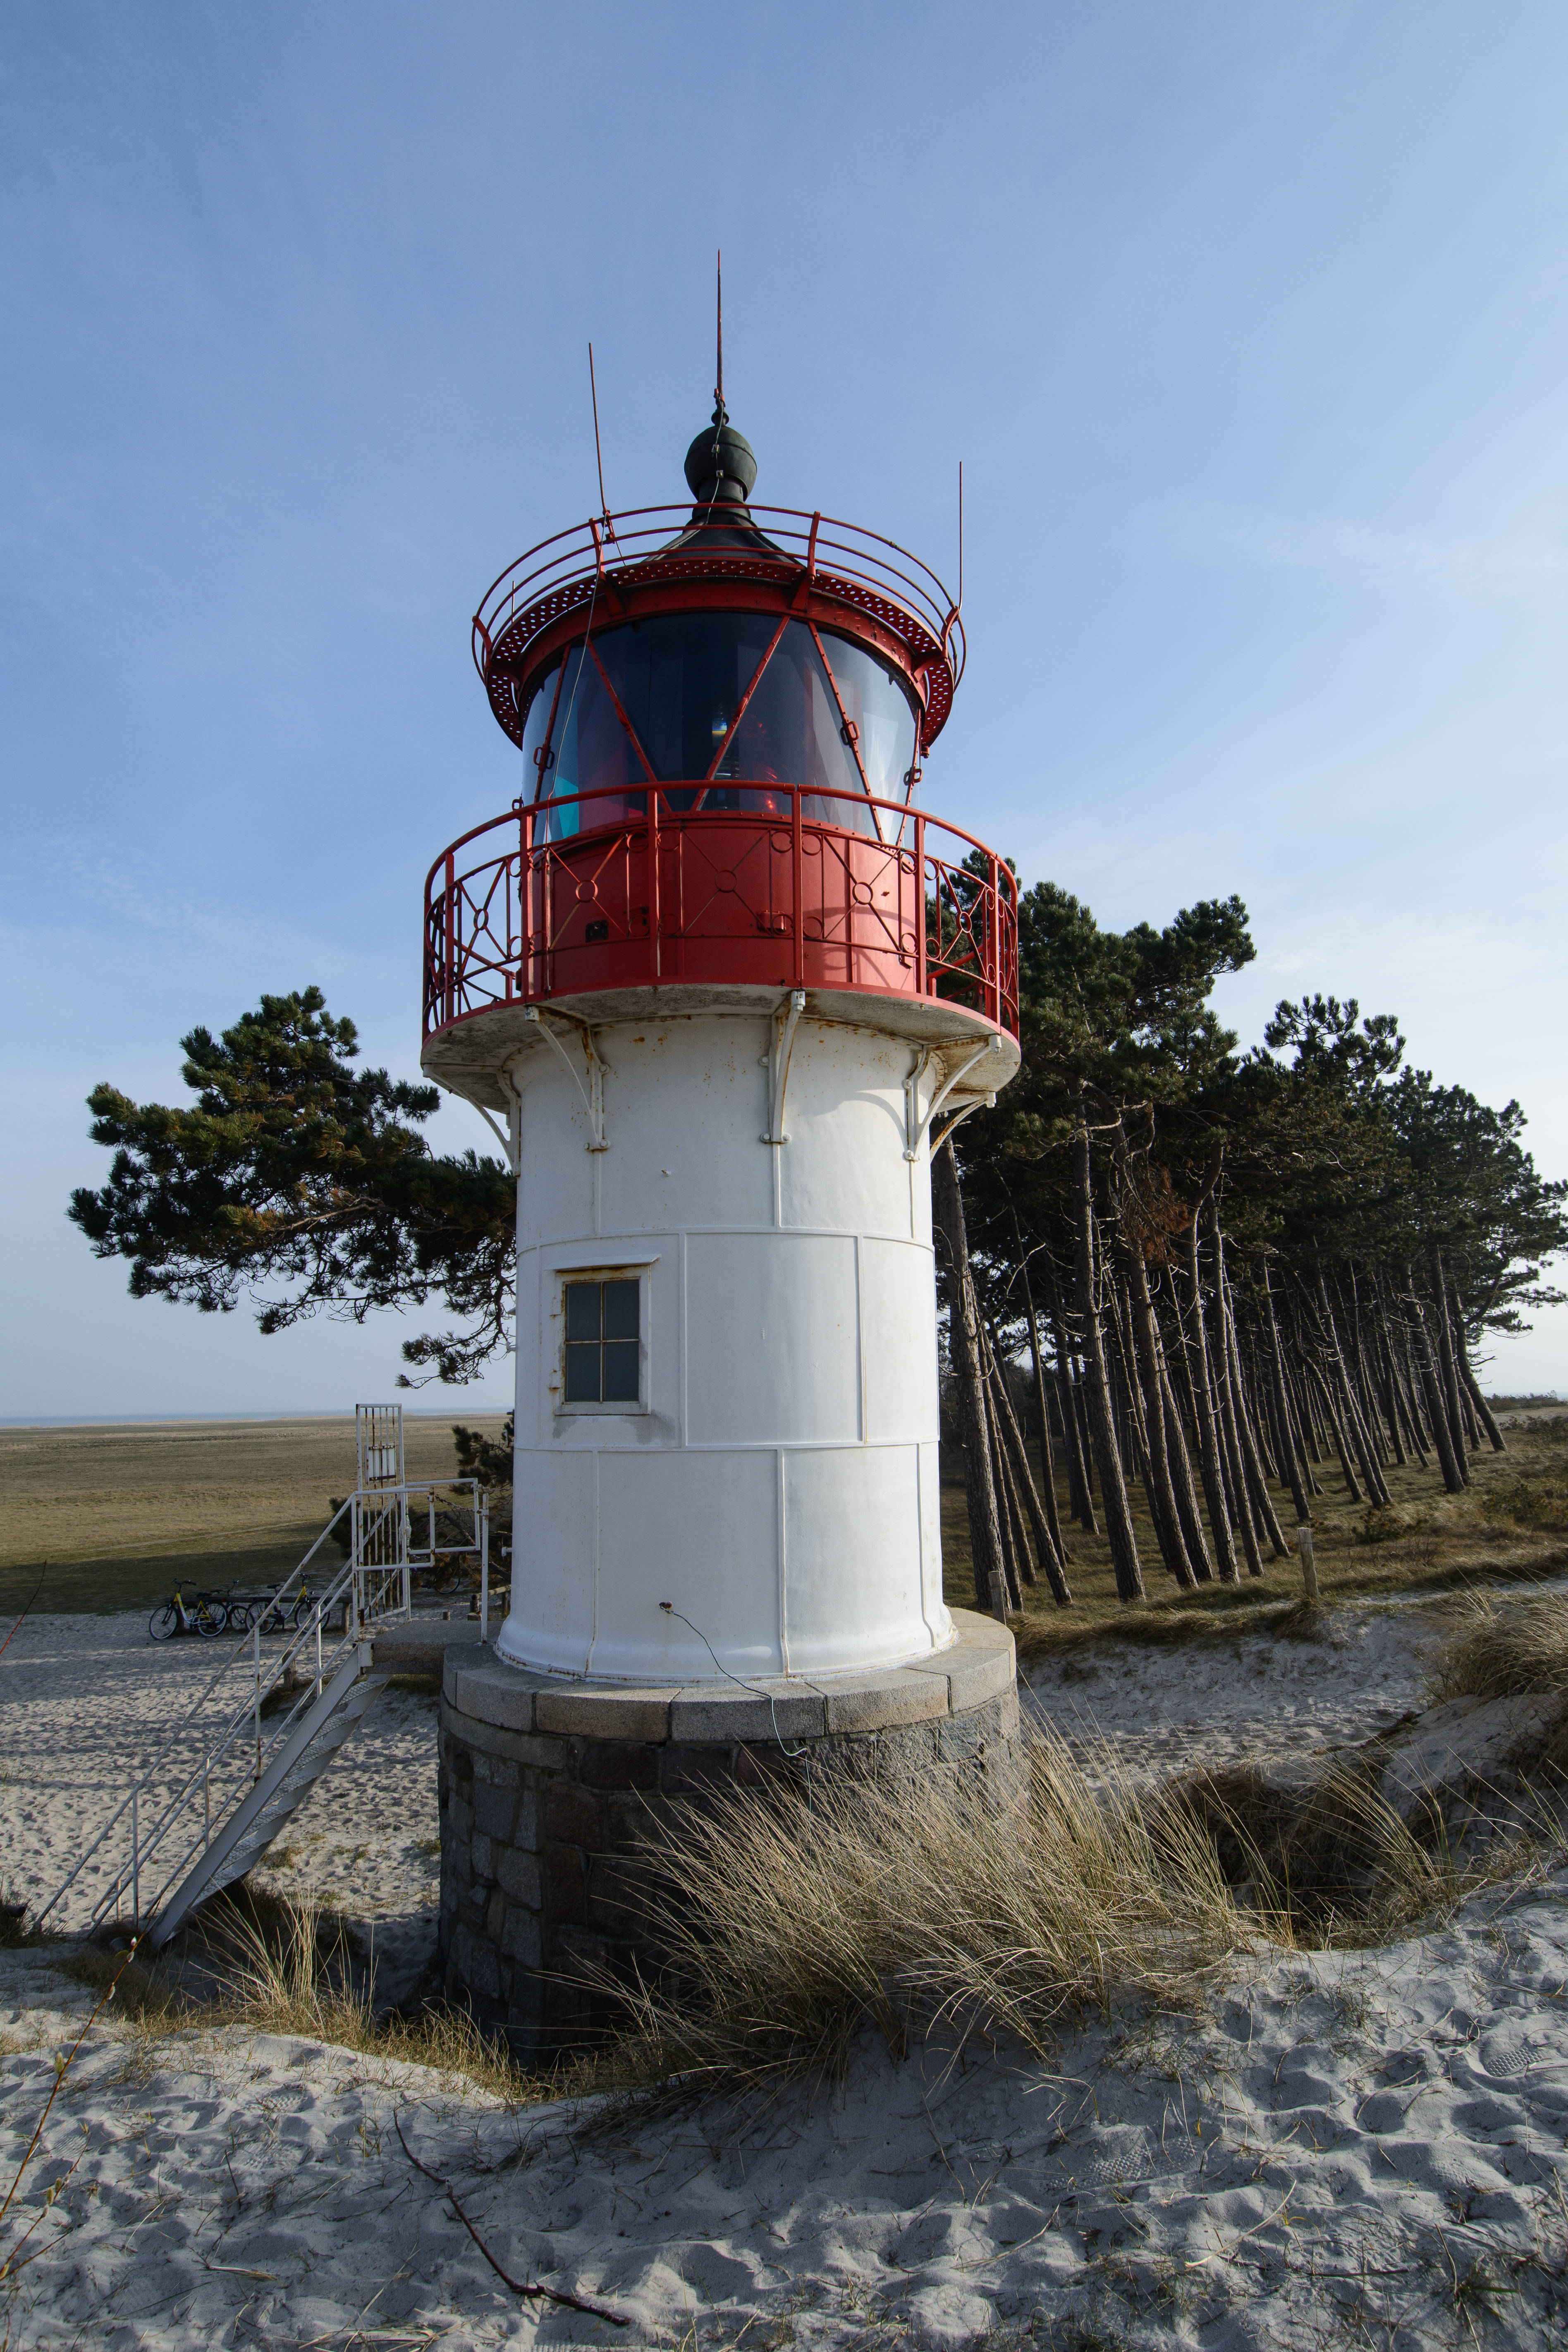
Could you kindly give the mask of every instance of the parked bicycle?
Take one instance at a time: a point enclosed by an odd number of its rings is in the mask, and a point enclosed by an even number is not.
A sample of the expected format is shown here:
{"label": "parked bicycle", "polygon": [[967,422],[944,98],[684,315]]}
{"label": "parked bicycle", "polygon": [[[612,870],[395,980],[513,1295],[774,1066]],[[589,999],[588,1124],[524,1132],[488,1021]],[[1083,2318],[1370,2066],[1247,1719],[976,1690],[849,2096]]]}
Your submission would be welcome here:
{"label": "parked bicycle", "polygon": [[269,1595],[231,1596],[226,1604],[227,1629],[242,1634],[252,1631],[259,1621],[260,1630],[265,1635],[302,1629],[310,1622],[316,1604],[315,1596],[302,1584],[297,1595],[274,1597]]}
{"label": "parked bicycle", "polygon": [[228,1612],[222,1598],[200,1592],[194,1594],[188,1604],[177,1590],[167,1603],[153,1612],[149,1622],[149,1636],[157,1643],[180,1635],[186,1634],[211,1639],[226,1630]]}

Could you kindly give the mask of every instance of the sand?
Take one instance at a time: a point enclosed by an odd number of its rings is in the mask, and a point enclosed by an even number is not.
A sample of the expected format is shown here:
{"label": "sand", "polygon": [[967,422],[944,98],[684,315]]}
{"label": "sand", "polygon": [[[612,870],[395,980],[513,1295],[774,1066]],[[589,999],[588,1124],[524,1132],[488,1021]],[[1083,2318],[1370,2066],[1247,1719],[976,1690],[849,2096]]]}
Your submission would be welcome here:
{"label": "sand", "polygon": [[[1369,1954],[1254,1955],[1218,1987],[1206,2018],[1097,2020],[1071,2036],[1049,2068],[1016,2049],[923,2050],[900,2064],[868,2039],[838,2088],[797,2089],[749,2115],[709,2106],[671,2121],[557,2106],[518,2108],[426,2070],[234,2028],[147,2039],[105,2021],[71,2066],[0,2240],[33,2230],[0,2296],[0,2339],[9,2347],[477,2347],[573,2341],[681,2345],[1172,2347],[1546,2345],[1568,2327],[1568,1873],[1559,1857],[1424,1933]],[[1109,1732],[1139,1772],[1268,1742],[1280,1754],[1361,1737],[1422,1704],[1424,1663],[1438,1628],[1427,1612],[1335,1612],[1323,1642],[1103,1650],[1092,1676],[1057,1664],[1036,1674],[1036,1701],[1080,1738]],[[189,1670],[186,1654],[142,1650],[117,1621],[94,1620],[99,1647],[45,1620],[0,1664],[4,1753],[17,1773],[21,1719],[41,1786],[5,1788],[4,1874],[34,1893]],[[365,1730],[289,1832],[297,1882],[387,1920],[415,1916],[434,1883],[433,1709],[411,1698]],[[4,2193],[90,1998],[38,1951],[0,1953],[0,2196]],[[447,2179],[504,2271],[615,2308],[626,2329],[510,2292],[397,2139],[398,2121],[414,2157]]]}
{"label": "sand", "polygon": [[1384,1731],[1423,1705],[1430,1663],[1445,1632],[1442,1608],[1405,1603],[1373,1608],[1352,1605],[1323,1610],[1318,1629],[1307,1638],[1215,1634],[1156,1646],[1107,1644],[1028,1664],[1023,1672],[1037,1709],[1079,1748],[1090,1748],[1102,1738],[1112,1742],[1120,1766],[1135,1779],[1185,1769],[1312,1754]]}
{"label": "sand", "polygon": [[[24,1624],[0,1663],[0,1885],[38,1903],[54,1894],[88,1843],[121,1803],[132,1780],[235,1644],[229,1640],[149,1643],[145,1616],[34,1618]],[[328,1768],[254,1876],[261,1886],[341,1914],[361,1930],[355,1940],[367,1954],[374,1937],[382,1997],[390,2002],[409,1998],[434,1957],[439,1888],[438,1819],[436,1787],[436,1698],[391,1687],[384,1691],[362,1728]],[[96,1889],[90,1869],[48,1921],[66,1928],[85,1927]]]}

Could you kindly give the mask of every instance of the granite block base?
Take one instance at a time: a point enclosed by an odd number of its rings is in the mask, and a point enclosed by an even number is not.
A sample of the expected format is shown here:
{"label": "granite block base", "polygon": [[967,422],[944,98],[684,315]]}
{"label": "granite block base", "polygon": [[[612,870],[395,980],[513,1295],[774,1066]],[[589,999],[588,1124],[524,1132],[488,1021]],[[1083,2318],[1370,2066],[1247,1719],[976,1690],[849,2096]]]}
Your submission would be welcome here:
{"label": "granite block base", "polygon": [[637,1688],[527,1673],[470,1646],[446,1654],[440,1720],[441,1956],[446,1994],[488,2029],[504,2032],[520,2056],[534,2060],[589,2040],[605,2023],[611,2004],[579,1979],[590,1965],[621,1978],[658,1966],[658,1933],[636,1856],[655,1826],[721,1790],[847,1772],[886,1781],[958,1772],[1009,1804],[1019,1788],[1019,1718],[1013,1636],[992,1619],[955,1611],[956,1645],[939,1654],[873,1674],[732,1685]]}

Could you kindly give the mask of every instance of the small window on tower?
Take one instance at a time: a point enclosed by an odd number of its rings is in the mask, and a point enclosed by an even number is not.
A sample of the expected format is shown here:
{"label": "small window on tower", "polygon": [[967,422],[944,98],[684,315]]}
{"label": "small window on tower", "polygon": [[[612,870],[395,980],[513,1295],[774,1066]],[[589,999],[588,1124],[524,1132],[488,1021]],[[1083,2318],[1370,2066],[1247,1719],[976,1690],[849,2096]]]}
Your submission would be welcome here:
{"label": "small window on tower", "polygon": [[564,1403],[568,1405],[639,1405],[641,1399],[640,1282],[635,1277],[571,1279],[564,1284]]}

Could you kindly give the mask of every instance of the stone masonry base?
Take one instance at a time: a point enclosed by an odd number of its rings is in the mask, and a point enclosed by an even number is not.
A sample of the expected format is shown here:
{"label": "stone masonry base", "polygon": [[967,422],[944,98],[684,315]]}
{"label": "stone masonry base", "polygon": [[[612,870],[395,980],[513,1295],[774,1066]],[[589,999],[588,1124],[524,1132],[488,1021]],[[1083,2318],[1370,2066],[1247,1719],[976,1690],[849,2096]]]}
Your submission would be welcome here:
{"label": "stone masonry base", "polygon": [[935,1656],[874,1674],[731,1685],[636,1689],[527,1673],[468,1644],[446,1655],[440,1722],[441,1952],[446,1993],[488,2028],[504,2031],[519,2056],[536,2057],[583,2040],[602,2021],[605,2008],[577,1979],[588,1961],[624,1974],[650,1950],[633,1853],[655,1822],[724,1787],[764,1787],[783,1776],[847,1770],[884,1780],[952,1769],[984,1778],[1003,1802],[1016,1782],[1019,1719],[1013,1636],[991,1619],[956,1611],[957,1645]]}

